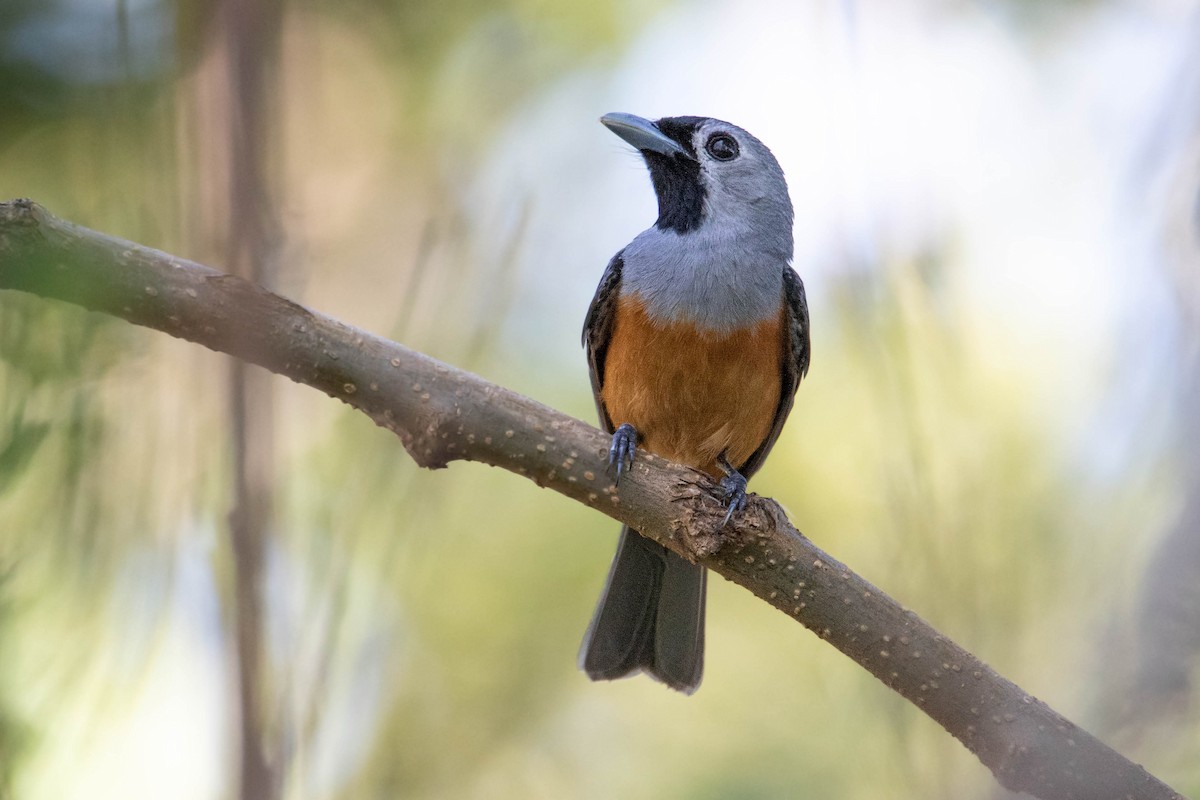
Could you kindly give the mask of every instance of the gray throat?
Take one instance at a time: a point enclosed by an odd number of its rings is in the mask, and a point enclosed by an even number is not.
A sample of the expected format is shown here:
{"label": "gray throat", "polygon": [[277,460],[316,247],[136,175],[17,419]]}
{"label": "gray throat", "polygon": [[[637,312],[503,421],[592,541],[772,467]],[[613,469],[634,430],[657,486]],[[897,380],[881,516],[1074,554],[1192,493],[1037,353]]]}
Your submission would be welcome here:
{"label": "gray throat", "polygon": [[758,323],[779,313],[782,301],[783,271],[790,261],[792,246],[790,230],[783,236],[765,237],[739,235],[725,227],[706,224],[685,234],[651,227],[639,235],[623,250],[622,292],[640,296],[645,303],[648,315],[654,322],[689,322],[715,332],[729,332]]}

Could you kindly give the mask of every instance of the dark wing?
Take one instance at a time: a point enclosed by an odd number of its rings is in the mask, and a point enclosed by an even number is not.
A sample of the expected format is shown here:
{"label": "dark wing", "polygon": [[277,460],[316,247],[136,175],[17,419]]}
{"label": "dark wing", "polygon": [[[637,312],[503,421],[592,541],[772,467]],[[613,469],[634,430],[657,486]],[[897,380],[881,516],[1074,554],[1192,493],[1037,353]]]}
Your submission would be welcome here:
{"label": "dark wing", "polygon": [[783,273],[783,289],[786,317],[787,334],[781,366],[781,394],[770,432],[765,440],[739,470],[747,479],[761,467],[777,439],[792,408],[795,394],[800,381],[807,374],[811,356],[809,316],[803,282],[791,267],[785,267]]}
{"label": "dark wing", "polygon": [[613,433],[614,427],[601,399],[605,361],[615,319],[616,303],[619,295],[623,265],[622,252],[617,253],[610,261],[603,275],[586,315],[582,334],[582,340],[587,354],[592,388],[602,430]]}

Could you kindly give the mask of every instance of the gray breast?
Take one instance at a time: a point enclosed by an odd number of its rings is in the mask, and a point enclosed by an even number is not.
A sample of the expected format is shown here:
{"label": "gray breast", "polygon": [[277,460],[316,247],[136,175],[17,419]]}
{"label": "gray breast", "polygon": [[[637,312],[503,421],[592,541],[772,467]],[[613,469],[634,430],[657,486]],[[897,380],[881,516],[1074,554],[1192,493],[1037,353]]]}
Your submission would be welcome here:
{"label": "gray breast", "polygon": [[[702,328],[726,332],[752,325],[778,314],[782,303],[783,272],[790,258],[791,242],[768,242],[725,227],[707,225],[683,235],[654,228],[644,231],[624,249],[622,291],[639,295],[646,304],[648,315],[656,322],[690,322]],[[752,240],[757,246],[746,246]]]}

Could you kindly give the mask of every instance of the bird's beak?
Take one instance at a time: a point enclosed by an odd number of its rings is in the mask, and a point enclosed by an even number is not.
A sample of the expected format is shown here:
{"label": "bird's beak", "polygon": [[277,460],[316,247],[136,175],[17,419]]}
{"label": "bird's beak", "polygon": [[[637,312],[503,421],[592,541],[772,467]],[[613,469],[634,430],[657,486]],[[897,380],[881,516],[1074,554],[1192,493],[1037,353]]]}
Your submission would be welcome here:
{"label": "bird's beak", "polygon": [[650,151],[667,156],[680,155],[691,158],[687,150],[663,133],[652,121],[627,113],[614,112],[604,115],[600,121],[611,131],[628,143],[641,151]]}

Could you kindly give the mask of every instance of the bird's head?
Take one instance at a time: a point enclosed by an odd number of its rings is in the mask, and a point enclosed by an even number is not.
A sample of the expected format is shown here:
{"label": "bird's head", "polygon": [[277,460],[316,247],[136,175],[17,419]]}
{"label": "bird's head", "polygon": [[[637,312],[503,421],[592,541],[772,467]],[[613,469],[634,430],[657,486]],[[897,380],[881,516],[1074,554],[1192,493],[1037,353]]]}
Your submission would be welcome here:
{"label": "bird's head", "polygon": [[626,113],[610,113],[600,119],[604,125],[641,152],[649,170],[660,208],[656,228],[683,234],[714,225],[731,232],[786,234],[790,241],[793,213],[782,169],[769,149],[757,138],[737,126],[713,118],[688,116],[668,117],[652,121]]}

